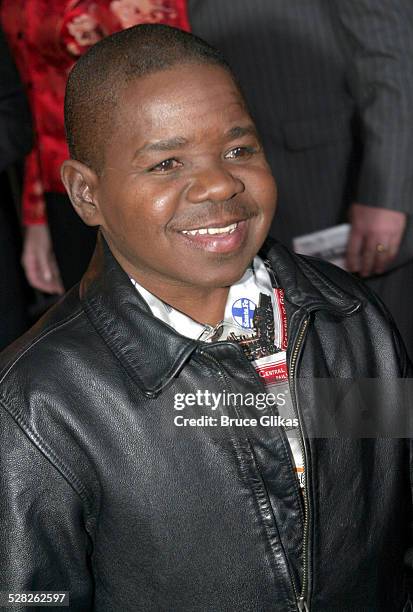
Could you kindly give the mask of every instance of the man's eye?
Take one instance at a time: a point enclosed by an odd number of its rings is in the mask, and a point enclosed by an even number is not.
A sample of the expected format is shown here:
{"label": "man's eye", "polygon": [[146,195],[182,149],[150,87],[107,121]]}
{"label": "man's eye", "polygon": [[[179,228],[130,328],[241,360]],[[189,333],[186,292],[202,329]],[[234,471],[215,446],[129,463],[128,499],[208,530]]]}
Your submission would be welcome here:
{"label": "man's eye", "polygon": [[247,146],[243,146],[241,147],[237,147],[231,150],[227,153],[225,155],[225,159],[247,159],[257,151],[254,147]]}
{"label": "man's eye", "polygon": [[173,158],[171,158],[161,162],[155,166],[151,167],[149,171],[152,172],[165,172],[177,169],[181,165],[179,161]]}

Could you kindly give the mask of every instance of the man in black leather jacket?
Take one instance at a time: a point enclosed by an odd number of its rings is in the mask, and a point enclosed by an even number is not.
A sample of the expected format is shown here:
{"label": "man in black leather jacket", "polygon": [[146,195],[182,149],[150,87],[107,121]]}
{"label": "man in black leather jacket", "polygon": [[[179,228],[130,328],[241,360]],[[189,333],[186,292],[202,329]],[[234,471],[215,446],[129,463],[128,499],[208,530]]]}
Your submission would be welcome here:
{"label": "man in black leather jacket", "polygon": [[[70,610],[127,611],[328,611],[401,610],[408,600],[409,528],[411,513],[408,443],[400,438],[319,437],[317,418],[342,418],[340,405],[320,402],[317,380],[384,379],[387,398],[396,399],[399,379],[410,374],[401,340],[380,303],[359,282],[329,264],[293,255],[279,244],[264,242],[275,207],[276,189],[250,117],[232,76],[218,53],[191,36],[162,26],[137,26],[100,42],[79,61],[68,80],[66,122],[72,158],[65,163],[61,173],[75,208],[87,224],[101,226],[97,249],[86,276],[26,335],[1,356],[1,522],[0,589],[26,610],[29,595],[18,595],[24,591],[69,591]],[[257,397],[266,391],[241,342],[216,339],[226,324],[226,305],[230,292],[245,274],[257,274],[250,262],[264,261],[276,295],[283,295],[288,334],[285,363],[301,447],[306,486],[300,490],[291,446],[282,426],[266,427],[260,417],[276,418],[278,410],[265,401],[255,425],[256,407],[218,401],[213,418],[239,419],[241,424],[215,426],[196,423],[203,414],[198,400],[186,403],[187,426],[177,426],[177,398],[209,392],[221,398],[226,391]]]}

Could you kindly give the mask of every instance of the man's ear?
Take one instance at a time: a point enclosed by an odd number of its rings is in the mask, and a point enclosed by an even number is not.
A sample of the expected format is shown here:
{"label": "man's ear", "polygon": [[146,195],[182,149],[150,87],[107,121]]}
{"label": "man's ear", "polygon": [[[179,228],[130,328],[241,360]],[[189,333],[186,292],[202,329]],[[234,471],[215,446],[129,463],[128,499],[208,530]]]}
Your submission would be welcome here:
{"label": "man's ear", "polygon": [[70,159],[63,162],[61,169],[61,177],[73,206],[76,212],[87,225],[92,226],[101,225],[101,217],[99,207],[95,195],[98,182],[98,178],[95,172],[90,168],[84,164],[72,159]]}

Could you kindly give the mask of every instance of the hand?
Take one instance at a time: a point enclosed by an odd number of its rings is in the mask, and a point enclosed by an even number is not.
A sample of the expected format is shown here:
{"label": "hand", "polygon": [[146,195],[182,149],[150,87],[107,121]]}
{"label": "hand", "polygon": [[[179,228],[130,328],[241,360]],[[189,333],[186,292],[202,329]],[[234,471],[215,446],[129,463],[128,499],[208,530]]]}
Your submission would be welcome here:
{"label": "hand", "polygon": [[347,267],[350,272],[357,272],[363,277],[383,273],[391,262],[397,255],[406,225],[407,218],[406,213],[354,203],[350,207],[350,216],[351,230],[347,250]]}
{"label": "hand", "polygon": [[22,264],[29,284],[34,288],[47,293],[60,295],[64,293],[63,285],[60,278],[60,274],[58,269],[52,247],[50,235],[47,225],[31,225],[26,228],[22,260]]}

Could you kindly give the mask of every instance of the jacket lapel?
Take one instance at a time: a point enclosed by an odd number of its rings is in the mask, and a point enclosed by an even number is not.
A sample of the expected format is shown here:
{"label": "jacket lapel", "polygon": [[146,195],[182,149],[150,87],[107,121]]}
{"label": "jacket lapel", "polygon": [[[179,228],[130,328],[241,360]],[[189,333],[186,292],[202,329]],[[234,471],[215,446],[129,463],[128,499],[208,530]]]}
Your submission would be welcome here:
{"label": "jacket lapel", "polygon": [[[325,276],[319,269],[322,265],[330,267],[328,263],[320,262],[317,267],[311,262],[311,258],[300,256],[293,253],[280,243],[272,241],[266,241],[259,255],[268,259],[275,272],[280,285],[284,289],[286,301],[297,310],[303,308],[309,311],[321,309],[331,311],[340,316],[349,316],[359,309],[361,304],[360,300],[337,284],[329,277]],[[336,275],[342,274],[343,280],[349,278],[344,273],[337,270]]]}
{"label": "jacket lapel", "polygon": [[151,396],[156,395],[181,368],[191,354],[198,346],[197,342],[179,335],[170,327],[153,316],[148,306],[133,286],[130,280],[111,253],[102,235],[99,233],[96,249],[89,267],[80,284],[80,298],[87,315],[98,333],[126,370],[146,395]]}

